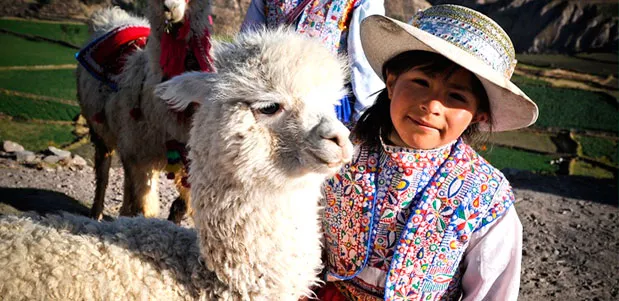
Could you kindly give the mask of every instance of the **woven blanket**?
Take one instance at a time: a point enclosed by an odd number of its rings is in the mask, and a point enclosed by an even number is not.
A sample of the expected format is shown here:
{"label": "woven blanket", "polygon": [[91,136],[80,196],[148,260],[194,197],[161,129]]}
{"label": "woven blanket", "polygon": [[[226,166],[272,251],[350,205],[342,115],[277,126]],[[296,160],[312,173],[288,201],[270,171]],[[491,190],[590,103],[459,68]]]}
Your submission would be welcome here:
{"label": "woven blanket", "polygon": [[76,54],[76,58],[83,67],[96,78],[109,85],[112,89],[117,90],[117,83],[114,82],[113,77],[121,72],[126,61],[126,57],[137,49],[143,48],[146,44],[148,36],[150,32],[150,27],[130,25],[126,25],[117,28],[96,39],[87,45]]}

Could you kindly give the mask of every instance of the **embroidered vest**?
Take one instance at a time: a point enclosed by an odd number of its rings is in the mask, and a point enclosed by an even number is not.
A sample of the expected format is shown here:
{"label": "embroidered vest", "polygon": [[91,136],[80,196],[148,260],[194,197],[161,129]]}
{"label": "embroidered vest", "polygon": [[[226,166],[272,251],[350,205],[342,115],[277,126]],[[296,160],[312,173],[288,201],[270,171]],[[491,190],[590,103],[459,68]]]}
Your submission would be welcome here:
{"label": "embroidered vest", "polygon": [[[501,197],[495,197],[504,185],[509,185],[502,174],[481,157],[469,146],[458,139],[449,156],[430,181],[426,189],[412,206],[406,225],[395,248],[385,286],[384,300],[431,300],[446,299],[459,294],[460,279],[459,264],[472,232],[494,221],[513,204],[514,198],[511,192]],[[324,186],[326,201],[323,224],[328,254],[327,260],[329,273],[343,280],[352,279],[365,267],[371,254],[377,226],[376,201],[376,183],[380,153],[361,147],[357,161],[348,165]],[[368,295],[363,300],[376,299]],[[359,290],[355,295],[364,294]],[[349,285],[349,290],[356,290]]]}
{"label": "embroidered vest", "polygon": [[[329,48],[333,53],[345,53],[347,49],[346,44],[346,40],[351,17],[352,11],[359,1],[357,0],[315,0],[310,2],[301,14],[295,27],[296,31],[311,37],[319,38],[325,46]],[[287,16],[296,6],[302,0],[265,0],[265,14],[268,27],[274,27],[285,24],[285,20]]]}

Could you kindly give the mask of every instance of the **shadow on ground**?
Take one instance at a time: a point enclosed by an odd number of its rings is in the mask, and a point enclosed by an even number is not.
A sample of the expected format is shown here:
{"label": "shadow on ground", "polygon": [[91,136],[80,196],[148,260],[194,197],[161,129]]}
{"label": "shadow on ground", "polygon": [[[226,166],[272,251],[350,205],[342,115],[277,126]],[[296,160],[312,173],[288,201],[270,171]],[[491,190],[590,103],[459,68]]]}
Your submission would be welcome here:
{"label": "shadow on ground", "polygon": [[63,211],[78,215],[88,216],[90,209],[75,199],[71,197],[59,192],[41,189],[27,188],[8,188],[0,187],[0,204],[7,205],[21,212],[34,211],[39,214],[44,215],[50,213],[55,213],[59,211]]}
{"label": "shadow on ground", "polygon": [[530,172],[520,171],[519,173],[506,175],[513,187],[520,189],[525,189],[562,196],[562,197],[586,200],[608,205],[619,206],[619,195],[618,191],[617,180],[611,179],[598,179],[589,177],[573,176],[552,176],[535,174]]}

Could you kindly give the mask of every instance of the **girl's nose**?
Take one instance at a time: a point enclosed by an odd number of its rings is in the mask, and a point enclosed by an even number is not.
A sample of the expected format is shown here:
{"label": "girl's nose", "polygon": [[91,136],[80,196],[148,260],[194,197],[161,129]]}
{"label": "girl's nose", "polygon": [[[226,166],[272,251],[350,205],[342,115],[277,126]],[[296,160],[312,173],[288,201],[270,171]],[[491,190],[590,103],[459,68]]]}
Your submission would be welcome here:
{"label": "girl's nose", "polygon": [[442,110],[443,106],[442,102],[439,98],[435,97],[429,97],[428,99],[424,101],[420,104],[421,110],[429,114],[440,114]]}

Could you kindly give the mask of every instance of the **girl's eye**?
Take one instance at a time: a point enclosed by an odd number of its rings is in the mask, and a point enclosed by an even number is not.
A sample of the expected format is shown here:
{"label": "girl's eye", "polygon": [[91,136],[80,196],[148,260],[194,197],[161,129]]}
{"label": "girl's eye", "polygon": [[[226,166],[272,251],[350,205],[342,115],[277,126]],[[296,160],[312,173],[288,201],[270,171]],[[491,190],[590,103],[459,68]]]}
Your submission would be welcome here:
{"label": "girl's eye", "polygon": [[427,81],[423,79],[414,79],[413,82],[424,87],[429,87],[429,85],[428,81]]}
{"label": "girl's eye", "polygon": [[268,105],[259,109],[258,111],[263,114],[268,115],[272,115],[278,112],[281,108],[280,104],[276,103],[272,103]]}
{"label": "girl's eye", "polygon": [[466,102],[466,98],[462,95],[457,93],[451,93],[450,96],[455,99],[461,102]]}

